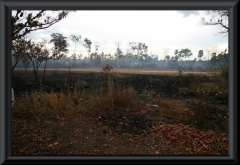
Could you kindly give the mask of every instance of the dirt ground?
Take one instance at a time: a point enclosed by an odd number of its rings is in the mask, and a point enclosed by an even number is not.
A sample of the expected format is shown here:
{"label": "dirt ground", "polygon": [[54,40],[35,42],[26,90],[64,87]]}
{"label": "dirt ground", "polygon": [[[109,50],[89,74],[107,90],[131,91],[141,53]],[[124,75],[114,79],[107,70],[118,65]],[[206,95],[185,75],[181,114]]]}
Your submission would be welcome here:
{"label": "dirt ground", "polygon": [[[201,155],[228,155],[228,117],[228,92],[217,93],[193,91],[187,90],[196,77],[192,75],[186,76],[162,74],[141,74],[118,72],[113,73],[113,80],[123,88],[133,87],[138,99],[139,106],[144,108],[127,114],[119,112],[114,114],[105,112],[88,114],[82,113],[72,117],[42,118],[37,116],[27,117],[23,115],[12,115],[12,154],[15,155],[190,155],[194,154]],[[99,87],[107,88],[107,78],[106,73],[101,72],[87,71],[78,72],[71,71],[49,70],[46,75],[46,81],[44,85],[46,92],[58,92],[63,89],[67,85],[71,89],[77,81],[84,82],[80,88],[86,91],[101,88]],[[21,99],[22,93],[38,90],[40,86],[34,84],[32,77],[21,76],[25,73],[16,70],[13,74],[12,81],[12,86],[15,91],[16,102]],[[194,114],[207,111],[211,119],[203,121],[198,125],[191,122],[186,115],[193,115],[190,113],[185,113],[186,108]],[[212,82],[211,77],[203,75],[200,82]],[[159,98],[160,102],[156,102]]]}

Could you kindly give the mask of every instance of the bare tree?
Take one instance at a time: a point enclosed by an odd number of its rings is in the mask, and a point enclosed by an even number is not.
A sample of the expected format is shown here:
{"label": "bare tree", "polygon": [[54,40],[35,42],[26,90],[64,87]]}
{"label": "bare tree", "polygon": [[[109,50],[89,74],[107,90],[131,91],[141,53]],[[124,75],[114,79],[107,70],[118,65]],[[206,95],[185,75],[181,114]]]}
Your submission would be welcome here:
{"label": "bare tree", "polygon": [[213,46],[209,49],[205,49],[207,53],[208,59],[208,60],[211,59],[212,55],[213,52],[218,53],[218,49],[217,46]]}
{"label": "bare tree", "polygon": [[115,44],[119,50],[120,45],[122,44],[121,41],[116,41]]}
{"label": "bare tree", "polygon": [[208,71],[211,71],[212,65],[213,63],[211,59],[212,59],[212,57],[218,53],[218,49],[217,46],[213,46],[209,49],[205,49],[208,60]]}
{"label": "bare tree", "polygon": [[115,44],[117,46],[116,53],[114,54],[116,58],[116,63],[118,67],[120,67],[121,59],[123,59],[123,53],[121,49],[120,50],[120,45],[123,44],[119,41],[116,41]]}
{"label": "bare tree", "polygon": [[95,52],[97,53],[99,49],[100,45],[99,44],[95,44]]}
{"label": "bare tree", "polygon": [[223,34],[227,34],[229,30],[228,23],[229,11],[225,10],[211,10],[210,12],[209,10],[207,14],[210,15],[210,19],[208,20],[205,19],[207,18],[202,18],[202,19],[206,25],[214,25],[221,26],[223,30],[218,33]]}
{"label": "bare tree", "polygon": [[165,58],[165,60],[167,55],[169,51],[169,49],[168,48],[164,48],[164,52]]}

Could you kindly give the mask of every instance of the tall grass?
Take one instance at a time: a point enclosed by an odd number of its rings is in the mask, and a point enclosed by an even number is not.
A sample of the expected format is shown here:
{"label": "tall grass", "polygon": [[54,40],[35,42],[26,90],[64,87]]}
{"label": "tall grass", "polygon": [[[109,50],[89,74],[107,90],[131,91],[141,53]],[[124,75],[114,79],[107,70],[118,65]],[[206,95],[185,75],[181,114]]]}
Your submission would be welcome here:
{"label": "tall grass", "polygon": [[115,83],[113,77],[112,73],[112,69],[108,67],[105,67],[104,71],[107,77],[107,93],[100,92],[101,99],[98,101],[100,101],[98,106],[99,106],[101,110],[106,110],[115,112],[118,111],[122,112],[126,112],[126,109],[132,109],[132,110],[136,109],[137,103],[137,98],[134,90],[131,86],[127,88],[124,88],[119,85],[120,84]]}
{"label": "tall grass", "polygon": [[79,112],[83,112],[86,111],[86,108],[80,104],[81,98],[84,96],[80,93],[63,93],[65,92],[55,93],[53,92],[49,93],[41,91],[41,92],[26,93],[26,94],[22,100],[18,100],[13,108],[13,114],[23,113],[28,116],[29,115],[30,116],[35,115],[45,117],[54,117],[58,115],[65,115],[63,116],[75,115]]}
{"label": "tall grass", "polygon": [[64,88],[59,92],[46,92],[43,84],[39,90],[32,92],[26,92],[20,99],[16,98],[16,102],[12,110],[13,114],[18,116],[21,115],[28,117],[35,115],[42,117],[55,117],[60,116],[71,117],[75,116],[80,113],[90,113],[106,111],[107,110],[115,112],[118,111],[122,112],[135,107],[136,105],[136,96],[134,91],[132,87],[124,88],[114,83],[112,75],[109,73],[107,73],[108,78],[107,85],[107,89],[103,90],[103,86],[97,89],[88,90],[80,89],[80,86],[84,83],[80,79],[76,82],[74,87],[68,86],[66,79]]}

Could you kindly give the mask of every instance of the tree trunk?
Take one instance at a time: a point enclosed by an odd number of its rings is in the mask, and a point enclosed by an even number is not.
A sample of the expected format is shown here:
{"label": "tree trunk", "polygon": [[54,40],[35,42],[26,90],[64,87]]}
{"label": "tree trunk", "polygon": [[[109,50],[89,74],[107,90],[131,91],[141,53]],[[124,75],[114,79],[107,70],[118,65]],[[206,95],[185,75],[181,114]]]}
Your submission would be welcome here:
{"label": "tree trunk", "polygon": [[44,70],[43,75],[43,82],[45,82],[45,70],[47,65],[47,61],[49,60],[45,60]]}
{"label": "tree trunk", "polygon": [[27,66],[29,65],[24,65],[25,71],[26,74],[27,72]]}
{"label": "tree trunk", "polygon": [[12,72],[13,72],[18,62],[15,62],[14,66],[12,66],[11,71]]}
{"label": "tree trunk", "polygon": [[36,84],[38,81],[38,74],[36,69],[34,68],[35,81]]}
{"label": "tree trunk", "polygon": [[74,54],[75,56],[76,45],[76,41],[75,44]]}

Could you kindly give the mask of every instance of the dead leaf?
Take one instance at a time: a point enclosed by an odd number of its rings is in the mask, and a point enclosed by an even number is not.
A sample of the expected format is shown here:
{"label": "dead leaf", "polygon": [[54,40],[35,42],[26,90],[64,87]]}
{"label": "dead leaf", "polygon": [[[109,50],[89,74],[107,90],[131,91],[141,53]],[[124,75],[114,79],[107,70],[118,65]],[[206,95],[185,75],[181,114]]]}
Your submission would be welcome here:
{"label": "dead leaf", "polygon": [[60,118],[58,114],[57,113],[56,119],[58,119],[59,121]]}
{"label": "dead leaf", "polygon": [[59,145],[59,143],[57,142],[55,142],[54,145]]}
{"label": "dead leaf", "polygon": [[40,118],[38,118],[35,114],[32,118],[34,120],[38,120],[36,121],[40,122]]}
{"label": "dead leaf", "polygon": [[114,138],[113,137],[108,140],[109,141],[110,141]]}
{"label": "dead leaf", "polygon": [[154,129],[152,128],[150,128],[146,131],[149,132],[154,132]]}
{"label": "dead leaf", "polygon": [[40,120],[36,115],[36,119],[39,123],[40,121]]}
{"label": "dead leaf", "polygon": [[107,144],[103,144],[104,147],[108,147],[108,145]]}
{"label": "dead leaf", "polygon": [[25,152],[25,151],[27,147],[25,147],[21,149],[20,152],[21,153]]}

